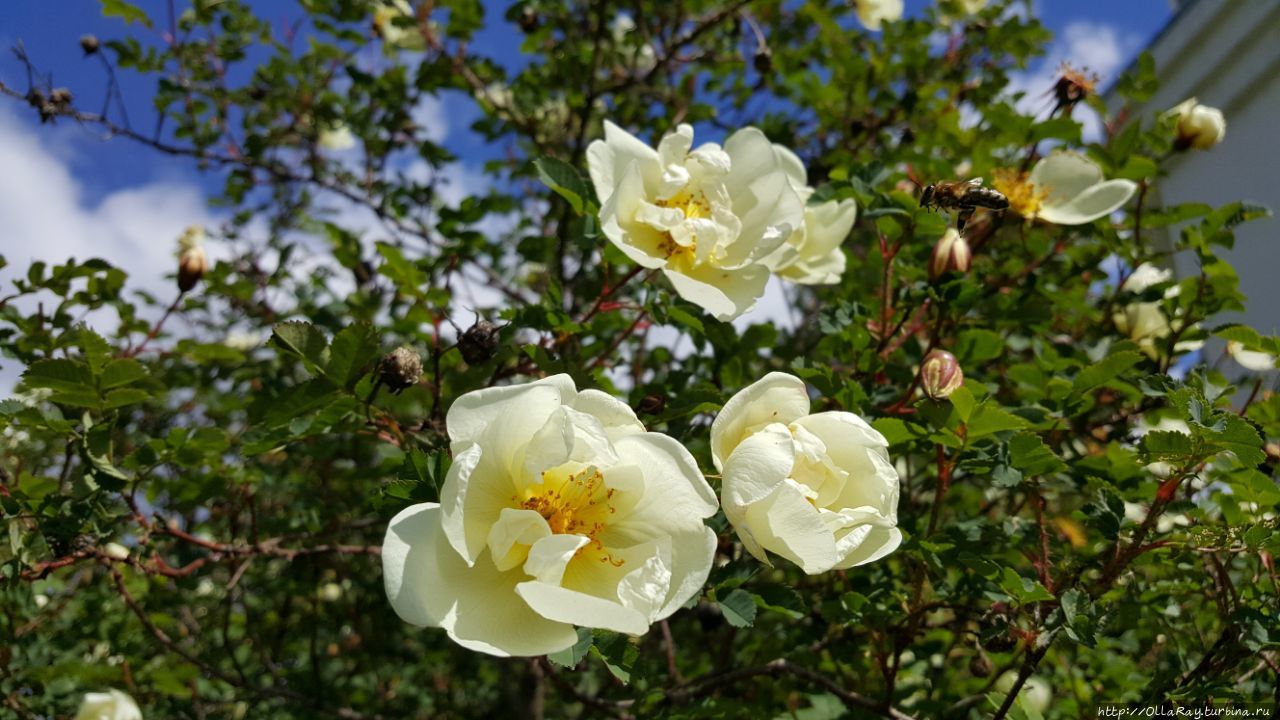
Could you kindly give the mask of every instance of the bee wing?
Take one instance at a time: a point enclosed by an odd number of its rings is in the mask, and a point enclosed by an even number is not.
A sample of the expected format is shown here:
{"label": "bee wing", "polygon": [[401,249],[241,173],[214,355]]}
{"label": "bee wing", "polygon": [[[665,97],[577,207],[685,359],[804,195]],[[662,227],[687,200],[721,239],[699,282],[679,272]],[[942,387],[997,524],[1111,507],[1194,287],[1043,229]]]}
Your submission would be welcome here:
{"label": "bee wing", "polygon": [[983,184],[983,177],[977,177],[965,181],[965,184],[972,187],[981,187]]}

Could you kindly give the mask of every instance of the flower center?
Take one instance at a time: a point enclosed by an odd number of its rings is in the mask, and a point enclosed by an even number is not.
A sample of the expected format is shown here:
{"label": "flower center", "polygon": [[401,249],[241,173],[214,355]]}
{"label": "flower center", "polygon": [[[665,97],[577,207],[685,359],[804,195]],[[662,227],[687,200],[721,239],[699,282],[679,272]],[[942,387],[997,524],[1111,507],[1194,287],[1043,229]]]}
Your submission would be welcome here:
{"label": "flower center", "polygon": [[[658,207],[679,209],[687,220],[692,220],[712,217],[711,206],[703,191],[694,191],[687,187],[668,199],[660,199],[655,203]],[[679,242],[671,232],[667,232],[661,248],[667,257],[692,262],[696,257],[697,234],[689,231],[685,242]]]}
{"label": "flower center", "polygon": [[519,497],[513,498],[519,508],[534,510],[545,519],[553,533],[583,535],[597,542],[596,537],[605,527],[607,518],[615,512],[610,502],[615,493],[614,489],[606,487],[602,472],[594,466],[589,466],[575,474],[561,468],[544,471],[542,475],[543,481],[541,485],[533,485],[526,489],[523,499]]}
{"label": "flower center", "polygon": [[1027,218],[1034,217],[1041,207],[1048,194],[1046,190],[1038,187],[1030,181],[1028,173],[1010,169],[998,169],[993,172],[993,187],[1004,195],[1008,200],[1011,208],[1020,215]]}

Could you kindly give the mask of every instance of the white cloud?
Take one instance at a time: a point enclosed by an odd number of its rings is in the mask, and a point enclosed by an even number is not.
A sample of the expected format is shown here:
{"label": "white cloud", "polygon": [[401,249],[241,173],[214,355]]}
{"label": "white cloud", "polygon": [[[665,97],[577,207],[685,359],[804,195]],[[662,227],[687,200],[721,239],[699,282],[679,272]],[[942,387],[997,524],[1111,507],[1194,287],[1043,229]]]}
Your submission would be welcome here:
{"label": "white cloud", "polygon": [[[0,108],[0,203],[0,227],[4,231],[1,251],[9,265],[0,271],[0,296],[12,292],[12,279],[24,276],[30,263],[38,259],[51,265],[65,263],[67,259],[101,258],[129,273],[128,288],[144,288],[162,300],[172,297],[177,290],[165,275],[176,270],[176,239],[187,225],[212,223],[202,191],[193,183],[176,178],[117,190],[92,203],[72,168],[71,162],[78,139],[59,128],[37,130],[19,120],[9,109]],[[21,370],[12,359],[0,357],[0,397],[8,393]],[[86,321],[108,332],[114,327],[115,317],[101,312],[87,317]],[[31,308],[35,301],[28,298],[17,302],[18,307]]]}

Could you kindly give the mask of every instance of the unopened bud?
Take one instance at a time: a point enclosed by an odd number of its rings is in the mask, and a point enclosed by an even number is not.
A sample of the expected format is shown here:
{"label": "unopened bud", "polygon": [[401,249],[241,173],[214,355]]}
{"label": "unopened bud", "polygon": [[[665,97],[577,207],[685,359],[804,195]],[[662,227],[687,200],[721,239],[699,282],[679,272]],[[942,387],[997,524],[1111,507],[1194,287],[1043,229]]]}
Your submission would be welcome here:
{"label": "unopened bud", "polygon": [[969,270],[971,263],[971,249],[966,239],[954,228],[949,228],[935,245],[930,262],[930,277],[935,279],[947,272],[952,271],[963,274]]}
{"label": "unopened bud", "polygon": [[666,402],[665,396],[658,394],[649,394],[642,398],[637,408],[640,412],[651,415],[659,415],[664,411]]}
{"label": "unopened bud", "polygon": [[537,12],[533,7],[525,6],[521,11],[518,21],[520,27],[526,33],[533,33],[539,28],[541,21]]}
{"label": "unopened bud", "polygon": [[755,69],[759,74],[764,75],[771,73],[773,66],[772,55],[771,51],[768,47],[762,46],[756,52],[753,59],[753,64]]}
{"label": "unopened bud", "polygon": [[179,240],[179,258],[177,282],[180,292],[185,293],[193,289],[208,269],[207,257],[203,247],[204,232],[199,226],[191,226],[186,229]]}
{"label": "unopened bud", "polygon": [[81,36],[79,43],[85,55],[91,55],[97,53],[100,48],[100,42],[96,36],[91,34],[86,34]]}
{"label": "unopened bud", "polygon": [[69,89],[64,88],[56,88],[51,91],[49,98],[51,103],[60,108],[68,107],[71,104],[73,97]]}
{"label": "unopened bud", "polygon": [[1267,456],[1269,461],[1273,463],[1280,463],[1280,443],[1271,442],[1266,444],[1264,448],[1265,453]]}
{"label": "unopened bud", "polygon": [[499,330],[491,323],[483,319],[479,319],[458,338],[457,346],[464,360],[470,365],[475,365],[483,363],[489,360],[496,354],[499,344]]}
{"label": "unopened bud", "polygon": [[105,545],[102,550],[103,554],[110,558],[122,561],[128,559],[129,555],[128,549],[117,543],[112,542]]}
{"label": "unopened bud", "polygon": [[948,397],[963,384],[964,379],[962,370],[955,356],[947,351],[935,349],[926,356],[921,367],[921,384],[926,395],[935,400],[940,400]]}
{"label": "unopened bud", "polygon": [[1193,96],[1171,109],[1168,113],[1176,117],[1177,122],[1174,146],[1176,150],[1183,151],[1189,149],[1207,150],[1222,141],[1225,136],[1226,123],[1223,113],[1218,109],[1200,104]]}
{"label": "unopened bud", "polygon": [[408,347],[402,346],[383,356],[379,366],[379,378],[393,393],[397,394],[417,384],[422,374],[422,364],[420,354]]}
{"label": "unopened bud", "polygon": [[983,678],[989,677],[994,672],[994,665],[990,658],[985,653],[979,650],[978,654],[973,657],[970,662],[969,667],[970,672],[974,677]]}

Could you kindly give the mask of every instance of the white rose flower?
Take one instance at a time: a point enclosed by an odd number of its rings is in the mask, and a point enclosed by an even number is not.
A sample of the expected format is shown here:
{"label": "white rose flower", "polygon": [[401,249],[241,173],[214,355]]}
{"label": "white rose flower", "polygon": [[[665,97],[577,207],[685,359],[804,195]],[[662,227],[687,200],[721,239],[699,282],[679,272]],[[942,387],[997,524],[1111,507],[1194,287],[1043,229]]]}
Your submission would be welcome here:
{"label": "white rose flower", "polygon": [[104,693],[86,693],[83,698],[77,714],[73,720],[142,720],[142,714],[134,700],[127,694],[118,690],[112,689]]}
{"label": "white rose flower", "polygon": [[[1112,316],[1113,321],[1120,332],[1129,336],[1145,354],[1154,359],[1159,356],[1161,349],[1160,341],[1172,332],[1171,324],[1159,302],[1135,302],[1115,311]],[[1167,282],[1173,275],[1171,270],[1157,268],[1147,262],[1137,268],[1122,284],[1122,289],[1135,293],[1141,293],[1156,284]],[[1198,349],[1204,345],[1202,341],[1187,340],[1176,343],[1175,352],[1186,352]],[[1180,288],[1176,285],[1169,288],[1164,294],[1164,298],[1173,298],[1179,294]]]}
{"label": "white rose flower", "polygon": [[[388,47],[413,52],[421,52],[426,50],[426,41],[417,25],[417,18],[414,8],[405,0],[383,0],[383,4],[375,10],[373,20],[374,29]],[[404,25],[396,23],[399,18],[408,18],[401,21]]]}
{"label": "white rose flower", "polygon": [[1276,357],[1266,352],[1245,350],[1242,343],[1235,341],[1227,342],[1226,351],[1236,363],[1249,370],[1257,372],[1265,372],[1275,370],[1277,366]]}
{"label": "white rose flower", "polygon": [[685,124],[663,138],[657,151],[606,120],[604,140],[593,141],[587,152],[590,176],[602,205],[600,212],[602,231],[624,254],[643,267],[662,269],[680,296],[700,306],[720,320],[730,320],[751,309],[762,294],[771,271],[763,262],[804,223],[804,206],[772,146],[761,131],[749,127],[731,134],[723,148],[711,142],[692,149],[693,129]]}
{"label": "white rose flower", "polygon": [[860,22],[869,30],[880,31],[883,22],[891,22],[899,20],[902,16],[904,9],[903,0],[856,0],[856,12]]}
{"label": "white rose flower", "polygon": [[1199,104],[1197,98],[1191,97],[1169,110],[1167,114],[1177,116],[1177,133],[1176,144],[1180,149],[1191,148],[1206,150],[1221,142],[1225,136],[1226,121],[1223,114],[1219,109]]}
{"label": "white rose flower", "polygon": [[1029,220],[1035,218],[1059,225],[1078,225],[1088,223],[1110,214],[1128,202],[1137,188],[1134,182],[1123,179],[1103,180],[1102,169],[1079,153],[1058,150],[1039,160],[1029,174],[1011,170],[999,170],[994,174],[993,187],[1008,197],[1011,209]]}
{"label": "white rose flower", "polygon": [[[778,275],[799,284],[833,284],[838,282],[846,267],[846,258],[841,248],[857,217],[855,200],[848,199],[805,206],[803,223],[788,237],[787,242],[764,261]],[[803,202],[807,203],[815,191],[807,182],[807,172],[801,160],[788,148],[775,144],[773,148],[794,190]]]}
{"label": "white rose flower", "polygon": [[318,145],[323,149],[333,151],[344,151],[353,148],[356,143],[356,139],[346,124],[339,124],[325,128],[318,137]]}
{"label": "white rose flower", "polygon": [[614,42],[618,46],[623,49],[623,55],[632,67],[640,74],[646,74],[656,66],[657,61],[656,52],[651,44],[638,40],[631,40],[630,35],[637,27],[631,15],[619,13],[609,24],[609,29]]}
{"label": "white rose flower", "polygon": [[122,561],[128,559],[129,555],[129,551],[124,546],[114,542],[109,542],[102,549],[104,555],[113,559]]}
{"label": "white rose flower", "polygon": [[888,457],[886,439],[858,416],[847,412],[809,413],[809,399],[804,382],[790,374],[773,372],[734,395],[715,418],[711,432],[712,458],[723,476],[722,501],[725,512],[749,553],[768,564],[766,550],[791,560],[809,574],[857,566],[882,558],[897,548],[903,538],[897,526],[898,475]]}
{"label": "white rose flower", "polygon": [[416,625],[444,628],[452,640],[470,649],[501,656],[533,656],[559,651],[576,643],[575,625],[640,635],[654,622],[666,618],[700,590],[712,565],[717,537],[702,521],[716,512],[716,499],[689,452],[671,437],[646,431],[629,406],[597,390],[578,391],[567,374],[527,384],[484,389],[463,395],[451,406],[446,419],[454,460],[441,491],[441,502],[414,505],[397,514],[389,526],[383,546],[384,583],[393,608],[404,620]]}

